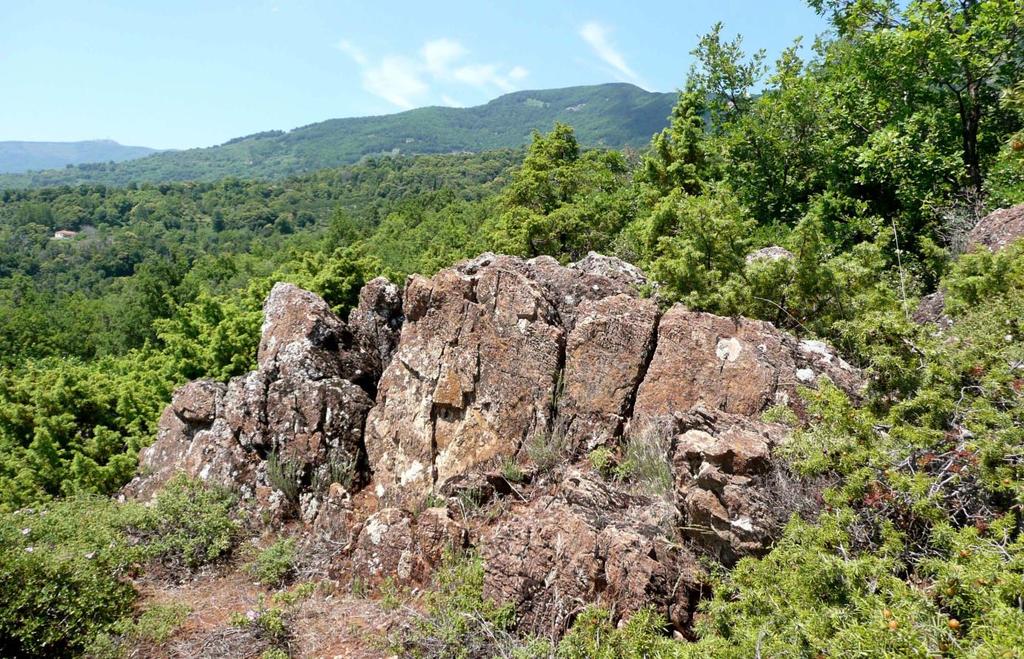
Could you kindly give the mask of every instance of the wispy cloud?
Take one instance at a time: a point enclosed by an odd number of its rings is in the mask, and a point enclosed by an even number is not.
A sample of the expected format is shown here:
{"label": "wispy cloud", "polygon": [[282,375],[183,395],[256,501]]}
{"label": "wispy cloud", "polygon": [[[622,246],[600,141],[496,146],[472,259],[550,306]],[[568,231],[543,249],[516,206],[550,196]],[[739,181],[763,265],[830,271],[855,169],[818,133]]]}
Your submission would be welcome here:
{"label": "wispy cloud", "polygon": [[591,21],[583,25],[579,32],[582,39],[588,43],[595,53],[621,80],[630,82],[640,85],[643,79],[630,67],[621,53],[611,42],[609,38],[610,32],[609,28],[599,23]]}
{"label": "wispy cloud", "polygon": [[376,65],[366,67],[363,72],[363,83],[366,90],[378,96],[403,109],[409,109],[415,107],[417,98],[429,91],[429,86],[417,74],[415,70],[415,63],[402,57],[385,57]]}
{"label": "wispy cloud", "polygon": [[[360,67],[364,89],[401,108],[408,109],[420,103],[431,91],[432,85],[466,85],[481,89],[496,89],[504,92],[515,91],[518,82],[528,77],[528,71],[522,66],[505,67],[489,63],[466,62],[469,52],[460,42],[447,38],[426,41],[415,56],[387,55],[376,61],[350,40],[342,40],[335,46]],[[462,106],[451,97],[442,93],[441,100],[445,105]]]}
{"label": "wispy cloud", "polygon": [[464,107],[464,104],[452,97],[446,94],[441,94],[441,100],[445,106],[459,108]]}
{"label": "wispy cloud", "polygon": [[360,66],[365,66],[369,64],[368,59],[363,51],[349,41],[342,39],[336,46],[339,50],[348,55]]}

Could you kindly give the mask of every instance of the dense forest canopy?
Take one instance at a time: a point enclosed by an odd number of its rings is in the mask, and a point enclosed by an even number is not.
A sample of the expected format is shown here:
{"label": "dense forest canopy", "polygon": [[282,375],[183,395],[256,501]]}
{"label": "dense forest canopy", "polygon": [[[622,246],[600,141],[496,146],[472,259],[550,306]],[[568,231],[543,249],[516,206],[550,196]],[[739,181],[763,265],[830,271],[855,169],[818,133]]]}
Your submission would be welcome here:
{"label": "dense forest canopy", "polygon": [[[132,476],[139,447],[152,440],[157,416],[175,386],[193,377],[227,378],[252,368],[260,323],[260,303],[274,281],[289,280],[316,291],[341,313],[350,308],[361,283],[382,274],[398,282],[412,272],[428,273],[486,250],[573,261],[596,249],[638,264],[655,278],[659,299],[721,314],[762,318],[798,334],[829,339],[871,376],[867,401],[857,409],[837,390],[812,396],[813,418],[785,449],[795,468],[836,483],[818,520],[794,520],[773,553],[722,574],[698,624],[696,644],[656,643],[663,656],[931,656],[1018,656],[1024,641],[1024,545],[1022,537],[1024,411],[1018,367],[1024,357],[1024,245],[964,253],[966,232],[989,210],[1024,202],[1024,4],[1018,0],[810,0],[832,25],[829,34],[788,47],[773,63],[715,25],[698,43],[694,65],[664,127],[640,153],[582,148],[574,128],[559,122],[521,151],[382,158],[271,182],[224,179],[213,182],[70,186],[0,192],[0,510],[10,511],[79,493],[111,494]],[[956,329],[946,337],[909,320],[918,298],[941,288]],[[958,464],[956,473],[916,467],[924,455]],[[770,246],[784,247],[793,258],[749,259],[752,252]],[[587,656],[583,628],[566,642]],[[58,228],[80,232],[71,240],[53,240]]]}

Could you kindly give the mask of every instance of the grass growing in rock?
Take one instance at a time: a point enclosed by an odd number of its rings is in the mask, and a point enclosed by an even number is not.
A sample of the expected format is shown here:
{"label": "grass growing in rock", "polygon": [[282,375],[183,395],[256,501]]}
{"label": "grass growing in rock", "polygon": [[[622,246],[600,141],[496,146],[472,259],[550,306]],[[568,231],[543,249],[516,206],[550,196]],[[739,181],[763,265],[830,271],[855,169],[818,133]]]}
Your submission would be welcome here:
{"label": "grass growing in rock", "polygon": [[510,604],[500,605],[483,598],[484,565],[478,554],[471,552],[447,552],[433,578],[432,589],[424,595],[424,613],[413,620],[411,624],[390,640],[392,651],[400,655],[429,659],[455,658],[462,659],[485,656],[543,657],[550,645],[542,641],[521,637],[515,633],[515,610]]}

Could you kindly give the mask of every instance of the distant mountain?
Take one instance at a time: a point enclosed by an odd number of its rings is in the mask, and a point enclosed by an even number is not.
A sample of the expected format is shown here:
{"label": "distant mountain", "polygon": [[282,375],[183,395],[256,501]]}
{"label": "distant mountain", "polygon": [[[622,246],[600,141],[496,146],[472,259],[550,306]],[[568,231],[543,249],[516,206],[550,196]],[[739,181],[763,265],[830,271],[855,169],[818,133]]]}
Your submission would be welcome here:
{"label": "distant mountain", "polygon": [[110,162],[120,162],[139,158],[156,153],[157,150],[146,147],[122,145],[112,140],[89,140],[91,141],[62,142],[0,141],[0,173],[16,173],[56,168],[85,163]]}
{"label": "distant mountain", "polygon": [[229,177],[269,179],[356,162],[364,156],[393,153],[420,154],[486,150],[527,144],[533,130],[548,131],[557,120],[573,126],[581,143],[588,146],[639,147],[647,144],[653,134],[664,127],[677,96],[672,93],[651,93],[630,84],[610,84],[510,93],[480,106],[465,108],[427,107],[390,115],[329,120],[287,131],[269,131],[241,137],[213,147],[164,152],[120,164],[88,164],[61,170],[0,177],[0,188],[87,183],[122,185],[134,182],[157,182],[191,180],[214,180]]}

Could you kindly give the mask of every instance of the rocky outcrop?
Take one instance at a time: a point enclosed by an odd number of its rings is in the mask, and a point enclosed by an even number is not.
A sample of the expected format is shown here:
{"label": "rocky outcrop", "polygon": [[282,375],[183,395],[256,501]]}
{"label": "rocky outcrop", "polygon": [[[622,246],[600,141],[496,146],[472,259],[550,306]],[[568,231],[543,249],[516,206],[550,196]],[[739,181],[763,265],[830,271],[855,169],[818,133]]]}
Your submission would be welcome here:
{"label": "rocky outcrop", "polygon": [[520,627],[543,636],[558,636],[585,605],[598,602],[615,612],[616,617],[625,616],[645,606],[653,606],[679,629],[687,628],[704,576],[695,557],[672,539],[678,513],[667,501],[620,492],[600,480],[571,469],[554,495],[545,495],[513,509],[480,543],[485,566],[484,597],[515,605]]}
{"label": "rocky outcrop", "polygon": [[[620,617],[652,604],[680,631],[687,629],[705,577],[696,554],[711,555],[726,563],[768,550],[789,515],[817,507],[817,489],[787,472],[772,455],[790,429],[761,420],[766,409],[783,404],[802,414],[799,390],[827,379],[856,399],[864,382],[860,374],[823,343],[798,339],[763,321],[715,316],[675,306],[665,312],[640,293],[652,288],[639,270],[616,259],[595,254],[567,267],[546,256],[530,260],[487,254],[427,277],[411,276],[402,290],[380,278],[367,284],[345,323],[319,297],[287,284],[276,284],[267,300],[257,370],[225,384],[199,380],[179,389],[162,416],[157,441],[140,455],[144,473],[127,486],[126,493],[145,500],[177,471],[237,489],[263,509],[288,501],[322,545],[332,547],[352,577],[371,587],[389,577],[411,586],[423,586],[446,548],[475,544],[485,559],[485,595],[516,604],[522,627],[545,635],[560,633],[585,603],[602,602]],[[660,489],[600,478],[587,454],[601,446],[604,459],[623,460],[637,446],[663,477]],[[542,468],[531,449],[539,445],[555,456],[556,465]],[[497,516],[474,516],[473,508],[495,498]],[[433,506],[446,499],[461,521]]]}
{"label": "rocky outcrop", "polygon": [[992,251],[998,251],[1024,236],[1024,203],[1011,207],[997,210],[982,218],[970,232],[967,239],[968,249],[975,247],[984,247]]}
{"label": "rocky outcrop", "polygon": [[368,478],[362,436],[366,416],[373,403],[366,389],[372,391],[382,358],[394,343],[396,317],[400,321],[400,306],[396,289],[383,282],[370,282],[351,316],[359,319],[351,327],[335,315],[321,298],[290,284],[276,284],[265,302],[257,371],[232,379],[227,385],[208,381],[193,382],[179,389],[161,419],[156,443],[141,452],[142,474],[126,487],[126,494],[146,500],[176,472],[242,491],[243,496],[254,496],[259,489],[275,488],[304,504],[303,517],[310,517],[309,504],[318,505],[307,496],[299,500],[301,493],[326,490],[334,481],[351,488]]}
{"label": "rocky outcrop", "polygon": [[398,348],[379,382],[377,403],[367,419],[366,444],[378,494],[414,506],[449,480],[496,459],[513,457],[528,439],[551,430],[557,385],[565,357],[566,333],[572,330],[585,301],[602,299],[629,291],[629,285],[604,276],[560,266],[548,256],[530,260],[487,254],[430,277],[412,276],[406,284],[404,305],[406,318]]}

